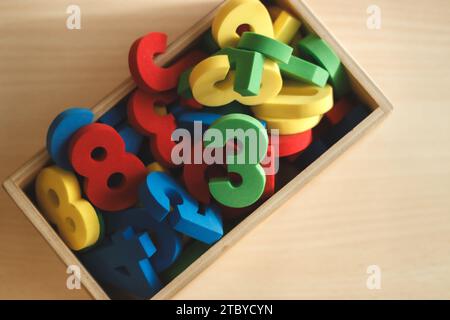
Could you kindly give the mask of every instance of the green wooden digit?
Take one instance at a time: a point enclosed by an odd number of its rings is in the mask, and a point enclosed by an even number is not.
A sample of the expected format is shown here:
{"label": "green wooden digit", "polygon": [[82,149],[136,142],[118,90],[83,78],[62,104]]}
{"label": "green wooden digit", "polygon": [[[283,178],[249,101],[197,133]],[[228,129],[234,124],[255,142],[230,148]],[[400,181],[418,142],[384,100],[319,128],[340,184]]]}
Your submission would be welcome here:
{"label": "green wooden digit", "polygon": [[191,73],[193,68],[186,69],[180,76],[177,89],[178,96],[179,95],[187,99],[192,99],[193,97],[189,82],[189,77]]}
{"label": "green wooden digit", "polygon": [[310,34],[299,42],[298,45],[300,52],[308,56],[316,63],[328,71],[330,77],[329,82],[333,87],[336,97],[341,97],[350,91],[350,86],[348,78],[343,66],[339,58],[326,42],[313,34]]}
{"label": "green wooden digit", "polygon": [[279,63],[280,70],[283,75],[289,78],[302,81],[321,87],[325,86],[329,78],[329,73],[324,69],[307,61],[294,56],[292,56],[288,64]]}
{"label": "green wooden digit", "polygon": [[288,63],[291,57],[293,52],[293,48],[288,45],[284,43],[257,33],[249,32],[244,32],[238,44],[237,48],[259,52],[268,58],[278,62],[284,63]]}
{"label": "green wooden digit", "polygon": [[235,77],[234,90],[243,96],[257,96],[260,92],[264,63],[264,59],[263,55],[257,52],[233,48],[225,48],[216,53],[219,55],[227,55],[229,59],[231,69],[236,71]]}
{"label": "green wooden digit", "polygon": [[224,147],[228,141],[237,139],[240,146],[240,151],[235,154],[227,154],[226,159],[228,172],[238,174],[242,180],[239,185],[233,185],[229,178],[216,178],[210,180],[209,185],[211,194],[217,201],[226,206],[236,208],[241,208],[246,207],[256,202],[261,196],[264,190],[266,179],[265,172],[260,163],[267,152],[268,146],[268,136],[265,129],[258,120],[250,116],[242,114],[230,114],[222,117],[212,124],[204,136],[208,137],[208,131],[212,129],[218,130],[224,139],[215,139],[212,141],[205,141],[205,147],[220,148]]}
{"label": "green wooden digit", "polygon": [[203,49],[210,54],[213,54],[220,50],[220,48],[216,42],[215,41],[212,35],[211,29],[208,29],[203,35],[201,38],[200,44],[202,49]]}

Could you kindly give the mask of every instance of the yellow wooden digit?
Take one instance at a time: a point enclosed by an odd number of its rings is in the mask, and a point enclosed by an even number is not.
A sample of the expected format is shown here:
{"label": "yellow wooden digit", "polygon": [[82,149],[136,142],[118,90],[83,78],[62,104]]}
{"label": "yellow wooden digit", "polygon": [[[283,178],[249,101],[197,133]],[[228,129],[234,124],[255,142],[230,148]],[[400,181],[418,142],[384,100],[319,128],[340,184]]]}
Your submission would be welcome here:
{"label": "yellow wooden digit", "polygon": [[223,85],[219,87],[216,84],[223,82],[232,86],[233,84],[226,80],[228,74],[230,70],[230,65],[228,56],[224,55],[219,55],[217,56],[213,56],[202,61],[193,69],[189,78],[190,85],[194,98],[200,103],[207,106],[221,106],[233,101],[234,97],[233,91]]}
{"label": "yellow wooden digit", "polygon": [[263,105],[252,107],[252,110],[257,117],[262,117],[285,118],[294,119],[311,117],[324,114],[330,110],[333,106],[333,90],[331,86],[327,85],[323,88],[307,84],[295,82],[285,82],[279,94],[275,97],[267,101]]}
{"label": "yellow wooden digit", "polygon": [[274,6],[269,8],[273,22],[274,34],[274,38],[283,43],[290,44],[296,35],[299,30],[301,26],[301,22],[296,18],[292,15],[286,11]]}
{"label": "yellow wooden digit", "polygon": [[251,31],[260,34],[273,38],[274,37],[272,22],[269,14],[265,6],[258,0],[231,0],[221,7],[215,17],[212,24],[212,34],[215,40],[221,48],[234,47],[239,43],[240,36],[237,32],[238,27],[242,25],[248,25]]}
{"label": "yellow wooden digit", "polygon": [[38,175],[35,186],[37,202],[40,208],[51,222],[56,225],[60,235],[67,245],[72,249],[77,251],[88,247],[96,243],[100,234],[100,224],[95,209],[88,201],[81,198],[80,188],[76,176],[72,172],[64,170],[56,166],[52,166],[44,169]]}
{"label": "yellow wooden digit", "polygon": [[167,173],[167,170],[157,162],[152,162],[151,164],[147,165],[148,174],[149,173],[156,172],[160,172]]}
{"label": "yellow wooden digit", "polygon": [[260,93],[256,96],[249,96],[245,97],[234,91],[235,72],[231,70],[228,56],[224,55],[217,55],[206,59],[199,63],[193,70],[190,76],[189,80],[193,95],[196,100],[203,105],[213,107],[225,105],[234,101],[237,101],[245,105],[259,105],[278,95],[282,87],[283,82],[279,68],[277,63],[268,59],[264,63],[264,69],[262,77]]}
{"label": "yellow wooden digit", "polygon": [[306,118],[292,119],[281,118],[263,117],[259,118],[265,121],[267,125],[267,129],[275,129],[279,130],[279,135],[289,135],[304,132],[311,129],[317,125],[322,119],[323,115],[318,115],[320,116],[315,116]]}

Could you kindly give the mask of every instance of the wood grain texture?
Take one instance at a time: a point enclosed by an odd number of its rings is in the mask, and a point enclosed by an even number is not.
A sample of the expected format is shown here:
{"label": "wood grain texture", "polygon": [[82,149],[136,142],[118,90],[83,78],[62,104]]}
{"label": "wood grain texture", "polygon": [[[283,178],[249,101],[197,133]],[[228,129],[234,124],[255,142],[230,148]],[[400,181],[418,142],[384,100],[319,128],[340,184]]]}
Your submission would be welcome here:
{"label": "wood grain texture", "polygon": [[[417,1],[376,1],[382,10],[382,29],[377,31],[366,29],[366,8],[372,1],[344,1],[310,0],[309,4],[346,48],[376,81],[396,107],[394,113],[378,128],[349,151],[262,224],[229,250],[216,262],[179,293],[175,298],[450,298],[450,142],[449,111],[445,93],[450,84],[450,67],[446,60],[450,53],[450,28],[447,23],[450,13],[448,1],[421,2]],[[216,0],[129,1],[125,7],[120,1],[109,1],[107,6],[79,0],[82,11],[82,31],[65,30],[65,9],[70,2],[35,1],[7,1],[0,3],[0,111],[0,142],[2,146],[0,176],[2,181],[41,148],[45,140],[46,127],[56,113],[72,105],[92,105],[128,76],[126,58],[129,44],[138,36],[150,30],[163,30],[175,37],[218,4]],[[85,290],[67,291],[65,267],[2,189],[0,196],[0,298],[90,298]],[[371,291],[366,288],[366,267],[374,263],[382,268],[382,290]],[[177,21],[176,27],[169,21]]]}

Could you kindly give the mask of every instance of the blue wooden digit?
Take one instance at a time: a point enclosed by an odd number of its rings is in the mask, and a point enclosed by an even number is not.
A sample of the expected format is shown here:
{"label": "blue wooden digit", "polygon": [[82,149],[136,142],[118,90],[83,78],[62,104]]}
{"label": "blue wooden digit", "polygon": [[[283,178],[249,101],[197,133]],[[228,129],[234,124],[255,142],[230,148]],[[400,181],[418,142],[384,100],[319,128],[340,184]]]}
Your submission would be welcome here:
{"label": "blue wooden digit", "polygon": [[211,125],[222,116],[219,114],[203,112],[183,112],[176,117],[177,123],[179,127],[189,130],[192,133],[194,130],[194,123],[199,121],[202,127],[202,131],[206,131]]}
{"label": "blue wooden digit", "polygon": [[217,209],[211,206],[207,206],[203,211],[199,206],[198,202],[174,180],[169,176],[161,172],[152,172],[147,177],[139,189],[140,199],[143,204],[157,221],[161,221],[167,218],[168,222],[175,230],[200,241],[211,244],[220,239],[223,234],[223,227],[221,217]]}
{"label": "blue wooden digit", "polygon": [[150,297],[160,290],[162,286],[158,277],[150,262],[149,258],[154,255],[156,251],[155,247],[147,233],[137,235],[131,227],[111,235],[111,241],[80,255],[80,258],[91,274],[101,283],[112,286],[125,292],[130,295],[140,299],[145,299]]}
{"label": "blue wooden digit", "polygon": [[147,231],[151,235],[157,249],[156,253],[149,259],[157,272],[163,271],[173,264],[180,254],[182,249],[182,239],[171,227],[166,221],[157,222],[146,209],[142,208],[134,208],[118,212],[104,215],[105,222],[108,233],[114,233],[127,227],[132,227],[136,230],[141,231]]}
{"label": "blue wooden digit", "polygon": [[116,106],[107,111],[103,116],[98,119],[98,122],[108,125],[115,128],[125,142],[127,152],[135,154],[139,152],[144,137],[132,128],[127,122],[127,97],[119,102]]}
{"label": "blue wooden digit", "polygon": [[171,113],[176,117],[186,112],[189,112],[190,110],[190,109],[179,104],[174,104],[167,107],[169,113]]}
{"label": "blue wooden digit", "polygon": [[117,128],[116,129],[124,141],[126,146],[126,151],[130,153],[137,154],[139,151],[143,141],[144,137],[128,124],[124,123],[124,124],[117,126]]}
{"label": "blue wooden digit", "polygon": [[121,100],[118,104],[109,110],[98,119],[98,122],[114,127],[126,121],[127,119],[127,98]]}
{"label": "blue wooden digit", "polygon": [[73,170],[68,158],[68,145],[73,134],[81,128],[93,122],[94,116],[93,112],[89,109],[85,108],[72,108],[66,110],[61,113],[54,119],[49,128],[47,134],[47,149],[50,156],[57,165],[62,168],[68,170]]}

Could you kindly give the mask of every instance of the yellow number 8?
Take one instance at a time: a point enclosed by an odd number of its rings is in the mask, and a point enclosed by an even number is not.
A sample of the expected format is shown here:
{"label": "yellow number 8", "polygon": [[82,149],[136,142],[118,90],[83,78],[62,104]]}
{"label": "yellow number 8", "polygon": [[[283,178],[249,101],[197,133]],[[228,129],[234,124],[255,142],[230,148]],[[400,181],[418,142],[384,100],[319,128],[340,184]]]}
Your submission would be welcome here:
{"label": "yellow number 8", "polygon": [[77,251],[88,247],[96,243],[100,234],[100,225],[97,214],[94,208],[88,201],[81,198],[80,188],[76,176],[71,172],[62,169],[56,166],[52,166],[44,169],[38,175],[35,186],[37,201],[40,208],[46,215],[49,220],[56,225],[60,235],[68,246],[72,249]]}

